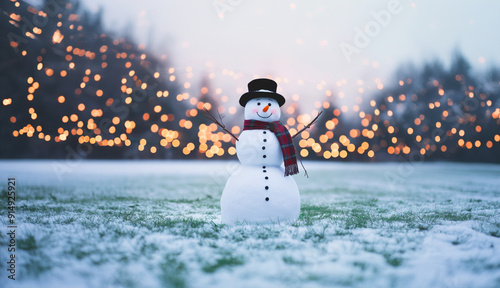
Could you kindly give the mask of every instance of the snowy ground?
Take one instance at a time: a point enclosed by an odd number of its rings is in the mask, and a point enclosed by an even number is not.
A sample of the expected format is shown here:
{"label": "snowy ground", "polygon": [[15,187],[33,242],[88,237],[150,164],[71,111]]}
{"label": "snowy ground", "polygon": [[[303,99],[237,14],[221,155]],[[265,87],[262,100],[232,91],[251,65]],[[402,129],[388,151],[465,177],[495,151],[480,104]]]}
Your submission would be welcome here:
{"label": "snowy ground", "polygon": [[[304,162],[310,177],[294,176],[301,192],[302,208],[300,220],[292,224],[226,226],[220,224],[219,199],[227,178],[238,162],[111,161],[0,161],[1,204],[0,213],[0,287],[313,287],[500,287],[500,165],[431,163],[427,164],[353,164]],[[17,177],[16,281],[7,278],[6,263],[9,256],[7,249],[7,177]]]}

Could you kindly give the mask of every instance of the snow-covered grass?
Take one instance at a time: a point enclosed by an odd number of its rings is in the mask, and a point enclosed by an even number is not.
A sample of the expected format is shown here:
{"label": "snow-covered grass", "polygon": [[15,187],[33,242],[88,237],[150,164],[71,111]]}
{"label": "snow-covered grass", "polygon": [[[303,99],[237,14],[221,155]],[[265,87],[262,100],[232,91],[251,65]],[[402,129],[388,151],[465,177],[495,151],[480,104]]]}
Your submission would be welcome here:
{"label": "snow-covered grass", "polygon": [[[0,230],[0,287],[327,287],[500,287],[500,165],[431,163],[349,164],[304,162],[310,177],[294,176],[301,192],[302,208],[299,221],[289,224],[225,226],[220,223],[219,199],[227,178],[239,163],[235,162],[121,161],[0,161],[1,200]],[[7,177],[17,177],[17,281],[7,279],[6,265],[8,254],[7,221],[5,205],[7,200]]]}

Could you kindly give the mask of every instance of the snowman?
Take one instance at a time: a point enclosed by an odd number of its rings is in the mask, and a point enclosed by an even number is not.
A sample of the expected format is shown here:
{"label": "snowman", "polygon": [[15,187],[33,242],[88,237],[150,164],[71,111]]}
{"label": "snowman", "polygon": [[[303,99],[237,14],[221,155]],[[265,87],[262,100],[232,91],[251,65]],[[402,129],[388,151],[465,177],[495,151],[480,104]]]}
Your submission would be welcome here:
{"label": "snowman", "polygon": [[286,127],[279,121],[281,114],[280,108],[285,102],[285,98],[276,92],[277,84],[271,79],[254,79],[248,85],[249,92],[242,95],[239,101],[240,105],[244,107],[244,128],[236,144],[237,156],[242,165],[230,176],[223,191],[220,202],[221,206],[222,222],[227,224],[244,223],[270,223],[291,222],[298,219],[300,211],[300,195],[295,180],[290,176],[299,173],[292,139]]}

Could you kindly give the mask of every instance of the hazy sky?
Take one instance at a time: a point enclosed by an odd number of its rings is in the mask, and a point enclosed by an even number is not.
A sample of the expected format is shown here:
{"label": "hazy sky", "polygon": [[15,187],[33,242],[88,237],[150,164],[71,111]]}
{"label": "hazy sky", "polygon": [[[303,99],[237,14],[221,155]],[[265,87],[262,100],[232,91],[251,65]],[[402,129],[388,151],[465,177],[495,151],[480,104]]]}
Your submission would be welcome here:
{"label": "hazy sky", "polygon": [[[375,78],[381,78],[385,84],[399,63],[412,61],[416,64],[437,57],[448,63],[455,48],[459,48],[478,71],[500,62],[500,32],[499,1],[460,1],[452,0],[434,1],[430,0],[412,1],[383,0],[379,1],[319,1],[209,0],[201,1],[105,0],[81,0],[92,12],[104,7],[104,21],[107,28],[122,34],[126,31],[159,54],[166,54],[174,67],[183,71],[190,66],[198,76],[205,72],[215,71],[216,76],[213,80],[215,86],[224,88],[229,97],[238,98],[237,88],[246,90],[246,84],[255,75],[287,78],[289,82],[283,85],[286,94],[300,93],[302,101],[309,95],[317,100],[319,90],[331,89],[336,92],[345,90],[347,99],[355,98],[354,92],[362,79],[365,86],[373,85]],[[223,69],[236,72],[237,77],[222,76]],[[340,87],[335,84],[342,79],[348,80]],[[363,38],[359,31],[370,34]],[[223,19],[217,13],[225,11]]]}

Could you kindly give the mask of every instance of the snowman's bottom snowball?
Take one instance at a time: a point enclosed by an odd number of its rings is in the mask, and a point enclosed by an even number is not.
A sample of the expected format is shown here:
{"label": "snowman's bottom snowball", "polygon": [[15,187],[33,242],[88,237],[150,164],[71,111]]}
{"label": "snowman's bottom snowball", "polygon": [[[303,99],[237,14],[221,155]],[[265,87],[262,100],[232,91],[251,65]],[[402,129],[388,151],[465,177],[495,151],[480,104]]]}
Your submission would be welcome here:
{"label": "snowman's bottom snowball", "polygon": [[291,176],[284,177],[284,168],[276,166],[263,168],[260,166],[250,166],[242,165],[238,170],[233,173],[227,182],[221,197],[221,206],[222,222],[228,224],[234,224],[238,222],[245,223],[271,223],[290,222],[298,219],[300,212],[300,197],[298,188],[294,180]]}

